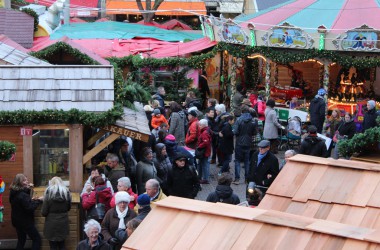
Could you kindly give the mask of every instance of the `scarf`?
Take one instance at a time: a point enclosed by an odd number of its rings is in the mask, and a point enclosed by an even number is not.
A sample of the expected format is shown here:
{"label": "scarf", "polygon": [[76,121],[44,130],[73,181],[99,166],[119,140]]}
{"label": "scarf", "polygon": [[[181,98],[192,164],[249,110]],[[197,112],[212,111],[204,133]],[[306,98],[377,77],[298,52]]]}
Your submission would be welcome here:
{"label": "scarf", "polygon": [[128,211],[128,205],[126,208],[122,213],[117,205],[116,206],[116,210],[119,220],[119,224],[118,228],[121,229],[125,229],[126,227],[125,222],[124,224],[124,219]]}
{"label": "scarf", "polygon": [[258,157],[258,158],[257,167],[258,167],[263,158],[266,156],[269,151],[265,152],[267,153],[261,154],[259,152]]}

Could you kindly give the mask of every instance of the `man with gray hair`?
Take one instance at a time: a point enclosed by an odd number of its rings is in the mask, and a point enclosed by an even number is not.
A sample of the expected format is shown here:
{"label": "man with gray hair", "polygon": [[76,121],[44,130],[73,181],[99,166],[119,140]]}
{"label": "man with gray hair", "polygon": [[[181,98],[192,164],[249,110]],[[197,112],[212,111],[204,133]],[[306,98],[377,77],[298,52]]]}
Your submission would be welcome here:
{"label": "man with gray hair", "polygon": [[362,126],[363,126],[363,132],[368,129],[377,126],[376,120],[377,116],[376,109],[376,102],[373,100],[369,100],[367,103],[367,111],[364,115],[364,118]]}
{"label": "man with gray hair", "polygon": [[202,155],[198,155],[197,157],[199,160],[198,169],[198,173],[201,178],[200,183],[203,184],[209,184],[209,172],[210,164],[208,160],[211,154],[211,146],[212,140],[210,130],[209,132],[208,121],[205,119],[201,119],[199,122],[200,135],[198,138],[196,151],[198,151],[202,152]]}
{"label": "man with gray hair", "polygon": [[[166,198],[167,197],[162,191],[160,187],[159,182],[155,179],[150,179],[146,182],[145,187],[146,191],[145,194],[149,195],[151,202],[151,206],[152,208],[155,206],[154,203],[161,200]],[[137,213],[140,206],[137,204],[134,209],[135,212]]]}
{"label": "man with gray hair", "polygon": [[117,187],[118,181],[121,177],[125,177],[125,169],[123,165],[119,163],[119,157],[115,154],[108,154],[106,158],[107,164],[107,166],[105,168],[105,174],[109,181],[110,181],[113,188],[113,190],[117,190]]}
{"label": "man with gray hair", "polygon": [[164,108],[165,107],[164,98],[166,93],[164,87],[161,86],[157,88],[157,93],[152,96],[152,97],[153,100],[157,100],[159,102],[160,106]]}

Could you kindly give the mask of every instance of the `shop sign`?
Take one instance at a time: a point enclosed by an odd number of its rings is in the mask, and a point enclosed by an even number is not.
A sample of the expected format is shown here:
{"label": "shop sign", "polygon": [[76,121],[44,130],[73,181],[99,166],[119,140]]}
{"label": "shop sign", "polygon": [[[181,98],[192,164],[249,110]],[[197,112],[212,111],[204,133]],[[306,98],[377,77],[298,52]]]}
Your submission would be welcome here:
{"label": "shop sign", "polygon": [[118,134],[135,139],[142,141],[147,142],[150,136],[139,132],[128,129],[114,125],[109,125],[102,128],[104,130]]}
{"label": "shop sign", "polygon": [[26,128],[22,127],[24,128],[20,128],[20,135],[23,136],[32,136],[32,128]]}

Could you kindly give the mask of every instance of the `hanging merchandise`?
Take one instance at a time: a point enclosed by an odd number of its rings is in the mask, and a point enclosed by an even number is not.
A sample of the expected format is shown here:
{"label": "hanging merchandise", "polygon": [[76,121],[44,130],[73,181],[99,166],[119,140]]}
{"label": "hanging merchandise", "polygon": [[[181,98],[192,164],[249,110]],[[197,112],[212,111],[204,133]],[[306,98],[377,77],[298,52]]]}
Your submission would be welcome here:
{"label": "hanging merchandise", "polygon": [[4,222],[3,221],[3,213],[4,207],[2,201],[3,192],[5,191],[5,182],[3,180],[1,174],[0,176],[0,223]]}

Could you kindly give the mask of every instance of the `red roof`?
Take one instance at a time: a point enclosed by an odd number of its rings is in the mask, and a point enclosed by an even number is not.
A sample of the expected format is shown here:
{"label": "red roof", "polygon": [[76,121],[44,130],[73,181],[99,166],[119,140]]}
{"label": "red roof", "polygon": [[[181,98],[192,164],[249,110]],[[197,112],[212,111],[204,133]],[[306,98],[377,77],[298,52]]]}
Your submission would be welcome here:
{"label": "red roof", "polygon": [[153,26],[164,29],[171,30],[178,28],[182,30],[192,30],[192,28],[186,24],[176,19],[172,19],[162,24],[155,22],[154,21],[150,23],[145,23],[144,20],[139,21],[138,24],[146,25],[149,26]]}
{"label": "red roof", "polygon": [[30,51],[30,50],[25,48],[16,42],[4,35],[0,35],[0,42],[1,42],[10,46],[16,49],[25,53],[29,53]]}

